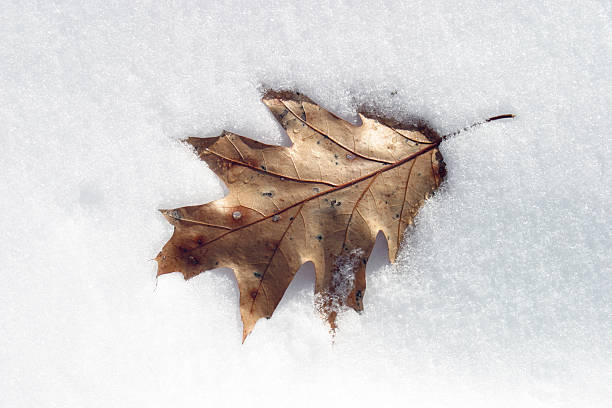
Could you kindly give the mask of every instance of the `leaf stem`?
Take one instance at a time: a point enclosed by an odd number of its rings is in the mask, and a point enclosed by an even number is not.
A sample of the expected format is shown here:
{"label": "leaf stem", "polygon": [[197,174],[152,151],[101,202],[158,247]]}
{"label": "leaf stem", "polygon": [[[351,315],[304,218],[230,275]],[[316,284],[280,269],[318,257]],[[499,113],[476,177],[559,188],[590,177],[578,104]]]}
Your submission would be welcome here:
{"label": "leaf stem", "polygon": [[493,121],[504,119],[511,119],[517,116],[513,114],[503,114],[501,115],[494,116],[484,120],[480,121],[472,124],[468,126],[453,132],[442,136],[442,140],[446,140],[456,135],[473,128]]}

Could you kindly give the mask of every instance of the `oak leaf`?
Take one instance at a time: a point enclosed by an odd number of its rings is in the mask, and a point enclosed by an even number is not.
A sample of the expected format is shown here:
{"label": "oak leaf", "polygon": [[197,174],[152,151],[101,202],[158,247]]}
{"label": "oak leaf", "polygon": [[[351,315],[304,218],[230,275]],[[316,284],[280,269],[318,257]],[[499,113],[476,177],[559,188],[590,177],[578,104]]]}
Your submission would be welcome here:
{"label": "oak leaf", "polygon": [[290,147],[267,145],[227,131],[214,138],[190,138],[186,140],[229,188],[229,195],[206,204],[161,211],[174,228],[174,233],[157,257],[159,275],[179,271],[187,280],[204,271],[224,266],[233,269],[240,291],[240,308],[243,325],[243,342],[259,318],[271,316],[299,267],[310,260],[315,266],[317,308],[334,329],[337,312],[345,305],[361,312],[366,283],[364,269],[380,230],[388,241],[388,256],[392,263],[395,259],[406,228],[411,223],[427,197],[440,185],[445,173],[443,161],[438,147],[442,139],[433,132],[404,126],[360,113],[361,125],[355,126],[339,118],[298,93],[269,91],[262,99],[282,125],[293,143]]}

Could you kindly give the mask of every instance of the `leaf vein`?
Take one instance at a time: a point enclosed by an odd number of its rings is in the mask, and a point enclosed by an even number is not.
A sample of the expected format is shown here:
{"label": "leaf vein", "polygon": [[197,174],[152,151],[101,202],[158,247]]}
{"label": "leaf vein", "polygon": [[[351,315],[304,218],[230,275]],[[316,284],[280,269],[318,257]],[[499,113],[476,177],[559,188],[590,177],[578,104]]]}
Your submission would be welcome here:
{"label": "leaf vein", "polygon": [[317,128],[313,125],[303,119],[298,115],[283,101],[281,101],[288,111],[300,121],[312,129],[324,136],[325,136],[334,143],[348,152],[354,155],[362,158],[368,160],[376,162],[388,164],[392,164],[392,162],[387,161],[366,156],[356,152],[350,149],[339,142],[333,138],[325,132]]}

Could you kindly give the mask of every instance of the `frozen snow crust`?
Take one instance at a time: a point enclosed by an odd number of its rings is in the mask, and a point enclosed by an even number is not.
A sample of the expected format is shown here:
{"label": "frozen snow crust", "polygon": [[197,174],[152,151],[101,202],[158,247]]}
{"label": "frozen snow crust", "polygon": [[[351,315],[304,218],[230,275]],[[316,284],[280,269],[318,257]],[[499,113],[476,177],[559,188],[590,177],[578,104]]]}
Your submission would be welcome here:
{"label": "frozen snow crust", "polygon": [[[1,262],[0,307],[0,406],[14,407],[269,406],[337,406],[604,407],[612,398],[612,308],[610,147],[612,39],[610,3],[593,1],[290,2],[178,2],[172,6],[151,2],[23,2],[4,2],[0,11],[0,160]],[[264,87],[296,89],[345,118],[356,121],[356,108],[366,106],[401,120],[419,116],[441,135],[490,116],[507,112],[519,114],[515,121],[495,122],[443,143],[442,150],[449,174],[439,193],[424,206],[397,262],[387,266],[382,244],[370,262],[364,314],[342,314],[334,345],[313,307],[313,270],[307,266],[301,270],[271,320],[261,321],[242,347],[237,287],[227,269],[205,273],[186,283],[177,273],[155,280],[155,256],[173,230],[156,209],[208,202],[225,194],[217,178],[178,140],[188,136],[217,136],[223,128],[267,143],[289,143],[259,98]]]}

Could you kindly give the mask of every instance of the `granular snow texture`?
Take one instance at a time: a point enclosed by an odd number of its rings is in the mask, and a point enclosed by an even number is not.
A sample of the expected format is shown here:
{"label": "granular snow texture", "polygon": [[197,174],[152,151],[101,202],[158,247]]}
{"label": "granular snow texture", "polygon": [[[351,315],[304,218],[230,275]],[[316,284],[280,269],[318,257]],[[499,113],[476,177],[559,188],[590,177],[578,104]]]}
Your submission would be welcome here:
{"label": "granular snow texture", "polygon": [[[609,1],[509,1],[269,2],[237,2],[48,2],[6,1],[0,9],[0,231],[0,406],[13,407],[300,406],[531,407],[605,407],[612,401],[612,195],[610,166],[612,117],[612,9]],[[242,346],[237,287],[230,270],[207,272],[185,283],[178,273],[156,279],[154,258],[173,230],[156,209],[203,203],[222,197],[225,187],[179,140],[188,136],[217,136],[223,128],[268,143],[290,143],[260,99],[263,87],[298,90],[355,124],[357,108],[365,106],[402,120],[421,117],[442,135],[498,113],[516,113],[517,120],[491,123],[460,135],[441,146],[449,172],[445,183],[421,211],[395,265],[387,265],[381,239],[368,266],[364,314],[344,313],[333,345],[324,323],[313,312],[313,267],[302,267],[271,320],[262,320]]]}

